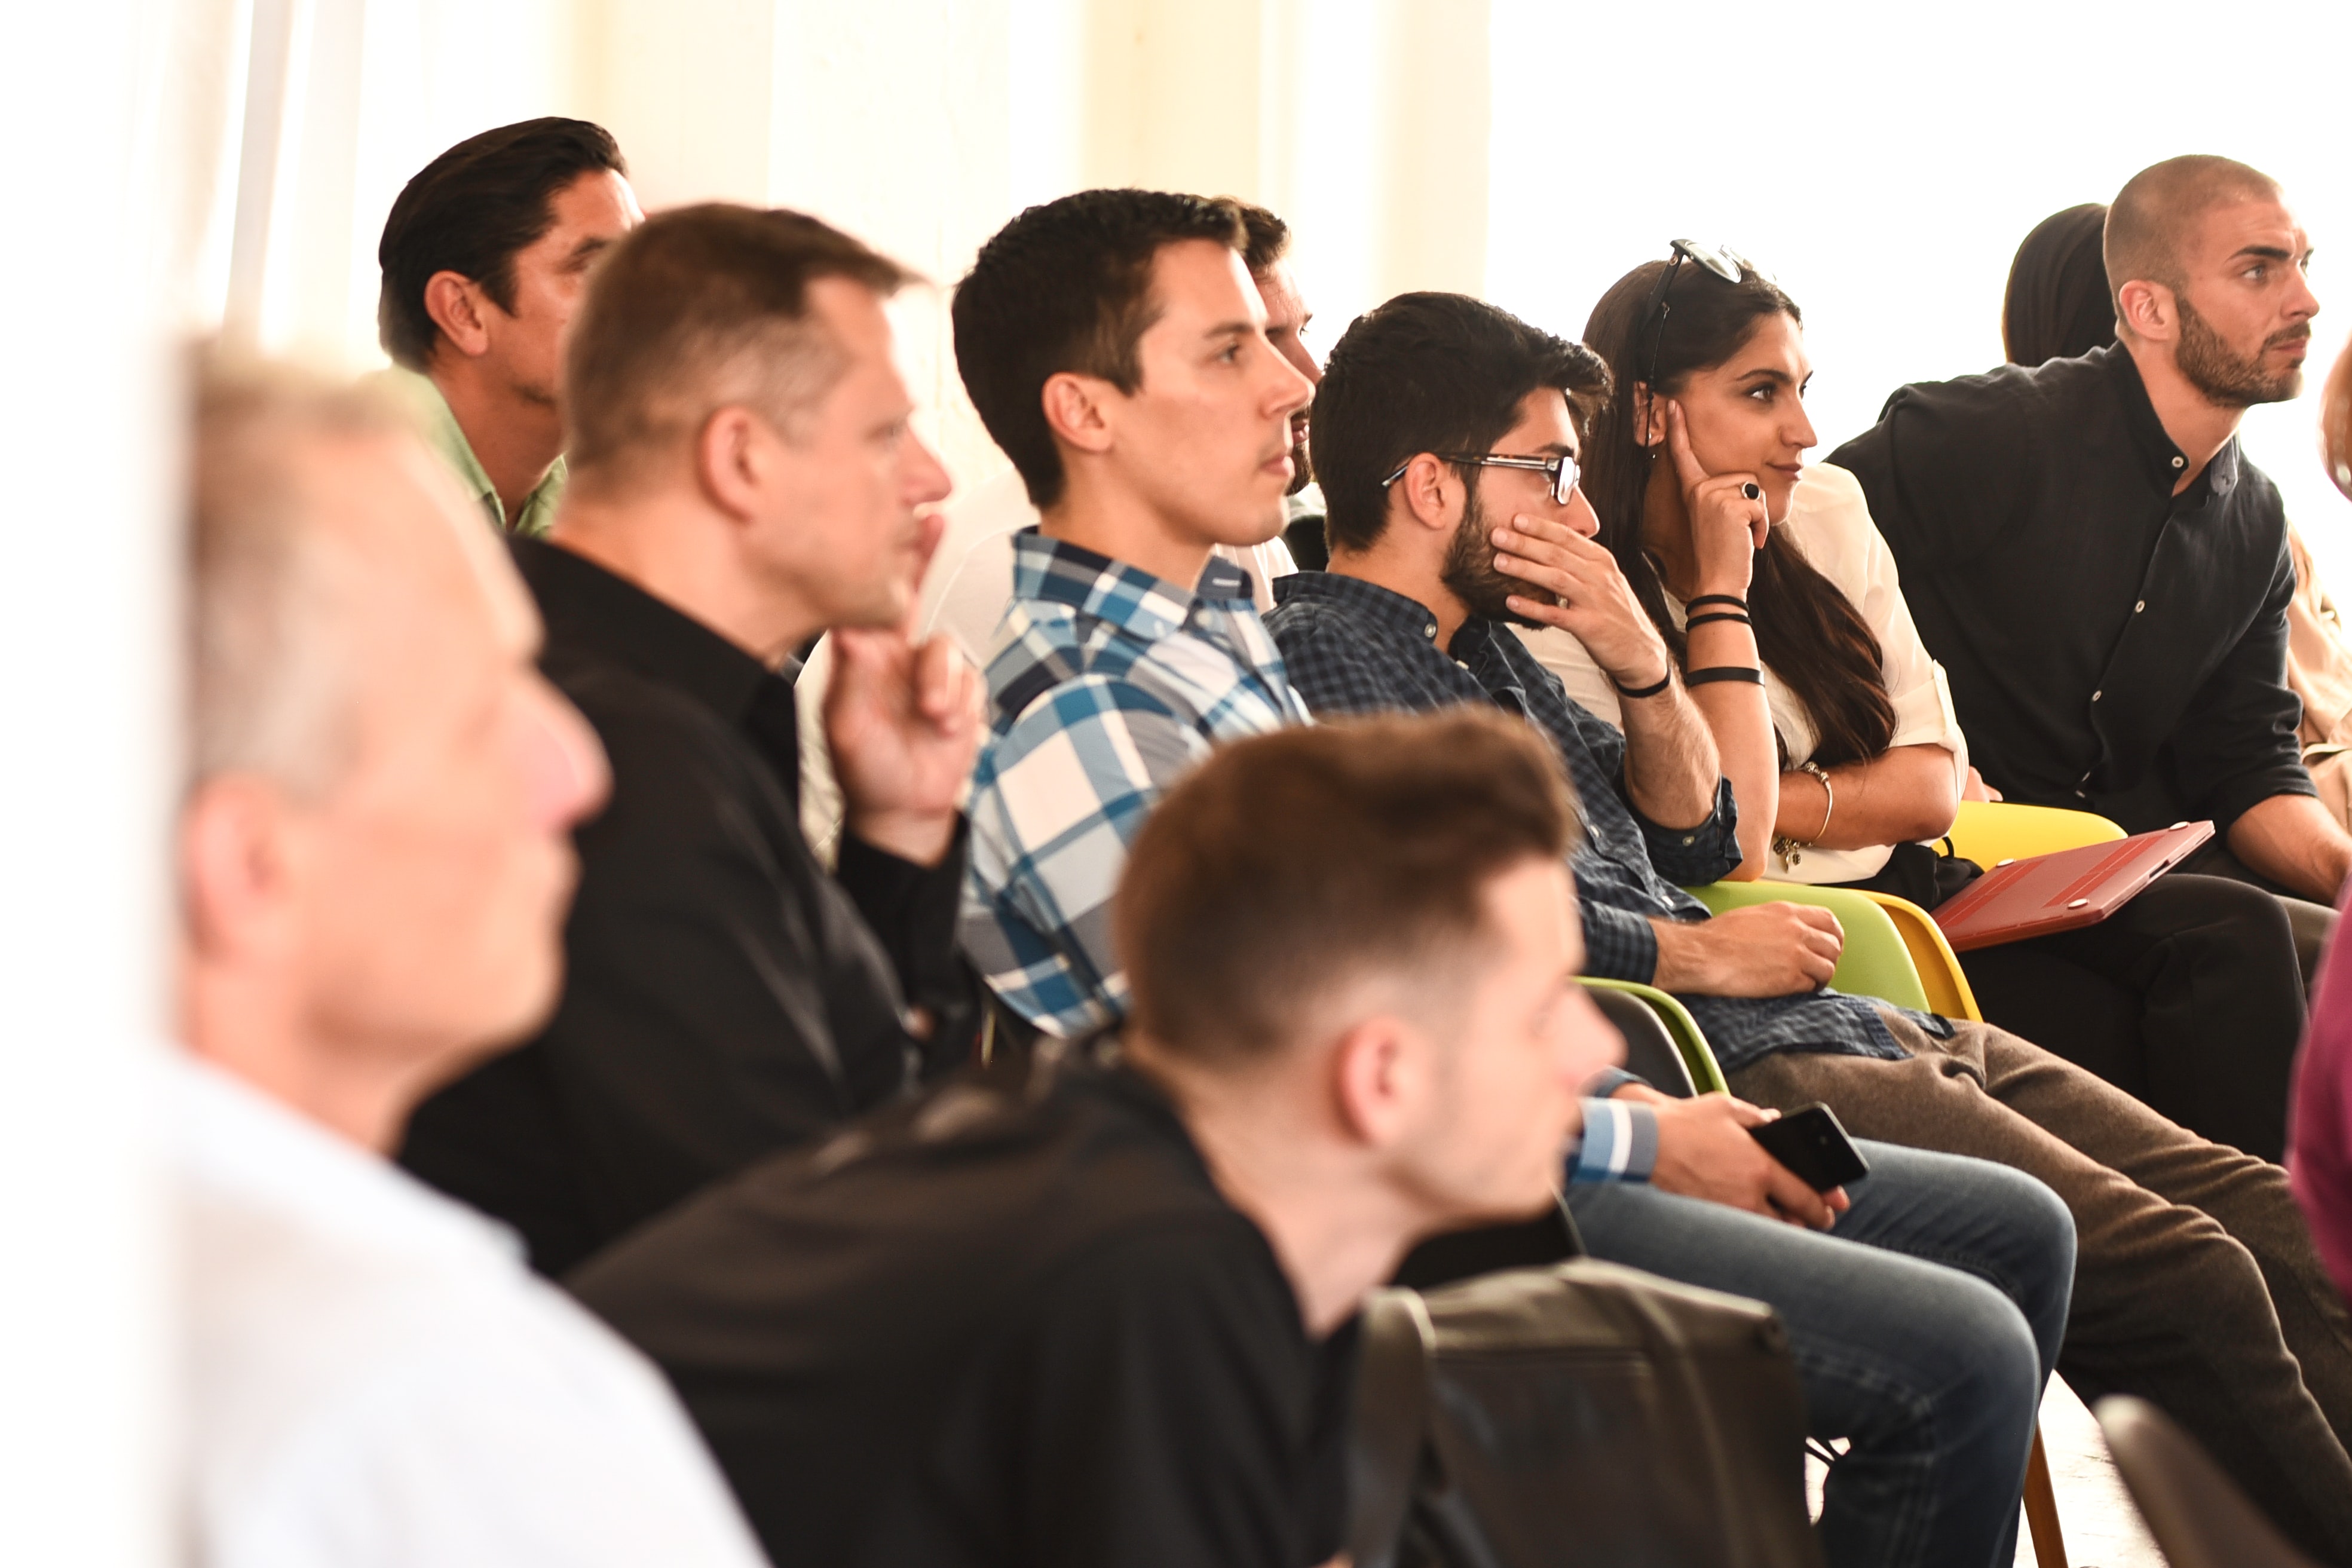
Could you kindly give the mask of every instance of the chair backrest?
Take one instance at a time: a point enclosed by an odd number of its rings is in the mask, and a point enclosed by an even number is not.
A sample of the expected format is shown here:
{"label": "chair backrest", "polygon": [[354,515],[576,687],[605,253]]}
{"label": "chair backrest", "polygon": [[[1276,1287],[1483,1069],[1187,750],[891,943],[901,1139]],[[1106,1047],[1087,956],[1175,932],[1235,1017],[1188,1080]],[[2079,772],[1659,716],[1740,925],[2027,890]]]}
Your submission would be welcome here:
{"label": "chair backrest", "polygon": [[1837,916],[1846,943],[1830,984],[1843,992],[1878,998],[1896,1005],[1925,1011],[1935,1010],[1909,950],[1888,910],[1868,895],[1848,889],[1790,883],[1756,881],[1740,883],[1719,882],[1688,889],[1715,914],[1772,900],[1802,903],[1828,908]]}
{"label": "chair backrest", "polygon": [[1988,868],[2007,858],[2021,858],[2120,839],[2126,836],[2122,826],[2096,814],[2008,803],[1960,802],[1953,826],[1947,836],[1955,854]]}
{"label": "chair backrest", "polygon": [[1626,1047],[1625,1069],[1641,1077],[1660,1092],[1677,1098],[1691,1098],[1696,1091],[1685,1058],[1673,1037],[1656,1012],[1636,994],[1618,987],[1587,986],[1590,996],[1624,1037]]}
{"label": "chair backrest", "polygon": [[1727,1083],[1699,1026],[1683,1005],[1669,994],[1648,985],[1631,982],[1584,976],[1580,982],[1591,990],[1622,992],[1637,997],[1654,1013],[1679,1051],[1692,1084],[1697,1093],[1727,1091]]}
{"label": "chair backrest", "polygon": [[2187,1434],[2154,1405],[2129,1396],[2110,1396],[2098,1401],[2094,1410],[2125,1483],[2171,1568],[2319,1568],[2314,1562],[2292,1546]]}

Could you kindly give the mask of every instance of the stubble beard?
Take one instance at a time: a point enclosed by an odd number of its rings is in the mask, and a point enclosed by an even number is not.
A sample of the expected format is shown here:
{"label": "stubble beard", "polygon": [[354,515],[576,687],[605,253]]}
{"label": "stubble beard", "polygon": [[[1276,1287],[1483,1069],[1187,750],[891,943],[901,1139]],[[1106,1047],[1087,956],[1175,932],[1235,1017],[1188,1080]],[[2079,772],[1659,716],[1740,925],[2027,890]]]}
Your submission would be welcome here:
{"label": "stubble beard", "polygon": [[2307,327],[2273,334],[2251,356],[2241,356],[2183,297],[2179,303],[2181,333],[2175,360],[2182,374],[2209,402],[2222,408],[2239,408],[2294,399],[2302,392],[2303,369],[2296,365],[2279,374],[2265,374],[2262,361],[2270,349],[2308,338]]}

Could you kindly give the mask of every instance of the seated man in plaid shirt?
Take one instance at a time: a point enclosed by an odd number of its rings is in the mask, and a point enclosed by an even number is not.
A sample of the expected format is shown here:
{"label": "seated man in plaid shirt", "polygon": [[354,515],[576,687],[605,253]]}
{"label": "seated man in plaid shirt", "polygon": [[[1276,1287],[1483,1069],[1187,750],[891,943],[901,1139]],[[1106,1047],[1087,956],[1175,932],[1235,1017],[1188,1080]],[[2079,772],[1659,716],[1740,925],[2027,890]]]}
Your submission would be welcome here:
{"label": "seated man in plaid shirt", "polygon": [[[1822,1100],[1862,1136],[2000,1162],[2047,1183],[2074,1215],[2080,1252],[2060,1368],[2084,1396],[2128,1391],[2154,1400],[2188,1426],[2313,1553],[2338,1561],[2352,1552],[2352,1468],[2337,1435],[2352,1428],[2352,1322],[2326,1281],[2278,1166],[2199,1138],[2052,1053],[1986,1025],[1926,1016],[1822,989],[1805,930],[1763,924],[1773,905],[1713,919],[1678,886],[1721,877],[1739,859],[1727,792],[1706,816],[1685,760],[1699,717],[1657,632],[1620,572],[1574,476],[1587,426],[1607,390],[1599,360],[1490,306],[1458,295],[1411,294],[1360,318],[1332,352],[1310,424],[1333,549],[1329,572],[1283,580],[1270,623],[1297,689],[1319,715],[1495,703],[1523,714],[1550,736],[1583,800],[1589,847],[1576,860],[1591,973],[1654,983],[1682,995],[1706,1032],[1735,1092],[1787,1110]],[[1623,734],[1577,705],[1510,630],[1511,621],[1556,625],[1578,637],[1626,697]],[[1747,512],[1691,504],[1720,531],[1698,541],[1703,587],[1744,601],[1755,550]],[[1727,616],[1693,664],[1756,663],[1752,633]],[[1680,483],[1694,499],[1746,476],[1707,477],[1684,444],[1651,483]],[[1658,779],[1681,772],[1687,784],[1662,819]]]}
{"label": "seated man in plaid shirt", "polygon": [[[1015,595],[989,664],[993,724],[969,803],[974,876],[964,942],[1003,1000],[1046,1034],[1071,1039],[1123,1019],[1128,992],[1107,928],[1110,897],[1132,839],[1160,795],[1215,745],[1308,719],[1238,572],[1211,558],[1212,546],[1259,542],[1281,528],[1293,415],[1308,387],[1265,340],[1262,306],[1238,258],[1239,226],[1221,204],[1144,192],[1089,192],[1028,211],[986,245],[953,304],[959,363],[977,410],[1020,470],[1045,521],[1016,540]],[[2073,1254],[2067,1216],[2040,1184],[1985,1163],[1873,1146],[1873,1176],[1831,1237],[1822,1236],[1846,1200],[1814,1194],[1769,1158],[1744,1130],[1768,1114],[1719,1094],[1675,1102],[1620,1077],[1593,1087],[1570,1198],[1576,1213],[1615,1215],[1595,1254],[1772,1302],[1792,1328],[1817,1435],[1852,1440],[1829,1486],[1822,1536],[1833,1563],[1986,1563],[2011,1537],[2036,1403],[2064,1317]],[[1716,796],[1713,742],[1696,735],[1701,814]]]}

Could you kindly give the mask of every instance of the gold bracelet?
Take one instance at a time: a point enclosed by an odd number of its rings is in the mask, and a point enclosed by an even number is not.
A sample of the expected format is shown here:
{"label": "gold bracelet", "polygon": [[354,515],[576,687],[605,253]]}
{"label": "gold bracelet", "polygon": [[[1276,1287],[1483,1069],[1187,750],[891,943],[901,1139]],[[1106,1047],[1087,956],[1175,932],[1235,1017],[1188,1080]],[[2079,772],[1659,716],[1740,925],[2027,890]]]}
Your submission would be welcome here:
{"label": "gold bracelet", "polygon": [[1801,863],[1804,848],[1816,846],[1820,839],[1826,837],[1834,808],[1834,792],[1828,772],[1818,763],[1809,760],[1794,765],[1791,771],[1805,773],[1816,778],[1824,786],[1825,808],[1822,823],[1812,840],[1801,840],[1787,834],[1776,834],[1771,840],[1771,851],[1791,868]]}

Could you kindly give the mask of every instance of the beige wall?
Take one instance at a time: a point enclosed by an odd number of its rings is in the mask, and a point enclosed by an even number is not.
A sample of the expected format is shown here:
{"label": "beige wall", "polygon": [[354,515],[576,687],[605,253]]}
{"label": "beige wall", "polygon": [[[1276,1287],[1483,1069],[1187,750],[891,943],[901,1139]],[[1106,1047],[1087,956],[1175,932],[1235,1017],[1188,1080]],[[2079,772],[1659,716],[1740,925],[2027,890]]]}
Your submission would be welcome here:
{"label": "beige wall", "polygon": [[[293,0],[303,20],[301,60],[255,329],[263,342],[360,366],[373,360],[374,237],[399,184],[440,148],[475,131],[534,113],[583,114],[614,130],[648,208],[711,198],[794,205],[828,217],[950,286],[987,236],[1024,205],[1095,184],[1134,184],[1240,195],[1271,205],[1298,228],[1301,269],[1329,340],[1355,312],[1405,287],[1482,288],[1485,277],[1488,0]],[[919,291],[902,310],[914,377],[935,411],[937,438],[961,482],[978,482],[1003,463],[961,399],[940,294]],[[191,15],[229,16],[226,0],[181,0]],[[236,194],[232,158],[214,226]]]}

